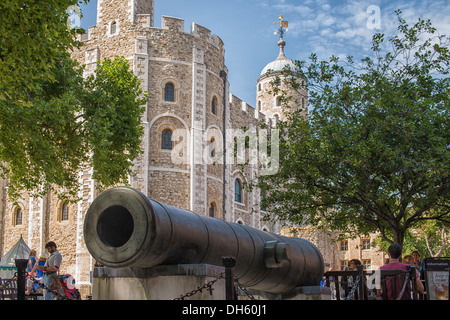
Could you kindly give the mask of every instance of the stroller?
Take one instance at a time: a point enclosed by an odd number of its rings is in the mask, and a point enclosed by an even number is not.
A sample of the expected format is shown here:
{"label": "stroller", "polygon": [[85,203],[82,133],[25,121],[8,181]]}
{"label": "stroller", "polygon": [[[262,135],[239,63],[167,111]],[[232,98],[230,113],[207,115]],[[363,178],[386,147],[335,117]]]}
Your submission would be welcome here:
{"label": "stroller", "polygon": [[[57,284],[55,289],[58,293],[58,300],[81,300],[81,295],[79,291],[75,286],[75,279],[70,275],[60,275],[59,278],[59,285]],[[42,282],[34,278],[34,283],[32,287],[32,293],[42,293],[43,286]]]}
{"label": "stroller", "polygon": [[[75,279],[70,275],[61,275],[60,278],[60,283],[62,288],[64,292],[63,296],[65,295],[65,297],[61,297],[64,301],[66,299],[73,300],[81,300],[81,295],[79,291],[75,286]],[[62,290],[59,290],[61,294]]]}

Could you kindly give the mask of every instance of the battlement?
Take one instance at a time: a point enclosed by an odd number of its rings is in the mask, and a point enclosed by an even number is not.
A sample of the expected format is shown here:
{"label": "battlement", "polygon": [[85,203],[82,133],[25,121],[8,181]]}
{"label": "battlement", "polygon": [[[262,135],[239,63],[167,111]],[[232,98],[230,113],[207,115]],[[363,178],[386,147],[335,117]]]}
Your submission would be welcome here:
{"label": "battlement", "polygon": [[235,96],[234,94],[230,93],[229,96],[229,102],[230,108],[232,112],[236,112],[238,111],[242,113],[247,114],[247,117],[250,117],[256,119],[265,119],[265,115],[262,113],[258,111],[253,107],[241,99]]}
{"label": "battlement", "polygon": [[[224,44],[221,38],[213,33],[207,28],[193,22],[190,29],[190,34],[195,37],[203,40],[211,44],[220,50],[224,50]],[[184,19],[175,17],[166,16],[162,16],[161,25],[161,29],[175,32],[180,33],[184,33],[185,27],[185,23]]]}

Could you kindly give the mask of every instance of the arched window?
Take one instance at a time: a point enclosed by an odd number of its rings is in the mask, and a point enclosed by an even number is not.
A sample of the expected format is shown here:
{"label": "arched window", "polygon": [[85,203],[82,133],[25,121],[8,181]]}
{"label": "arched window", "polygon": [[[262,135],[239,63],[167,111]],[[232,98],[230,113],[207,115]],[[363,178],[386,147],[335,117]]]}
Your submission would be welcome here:
{"label": "arched window", "polygon": [[258,101],[258,111],[262,112],[262,102],[260,101]]}
{"label": "arched window", "polygon": [[69,204],[67,201],[63,203],[61,209],[61,221],[65,221],[69,220]]}
{"label": "arched window", "polygon": [[161,147],[161,149],[166,150],[172,150],[172,131],[168,129],[167,129],[162,132]]}
{"label": "arched window", "polygon": [[275,124],[279,123],[280,119],[280,116],[277,114],[275,114],[274,117],[274,124]]}
{"label": "arched window", "polygon": [[22,225],[22,221],[23,217],[22,210],[20,207],[17,207],[15,211],[14,224],[15,225]]}
{"label": "arched window", "polygon": [[164,93],[164,97],[165,101],[174,102],[175,100],[175,94],[174,85],[171,83],[167,83],[165,86]]}
{"label": "arched window", "polygon": [[211,103],[211,112],[214,114],[216,114],[217,110],[217,98],[218,97],[214,96]]}
{"label": "arched window", "polygon": [[210,217],[214,217],[215,215],[215,206],[213,202],[212,202],[209,209],[209,215]]}
{"label": "arched window", "polygon": [[241,181],[238,179],[236,179],[235,182],[235,201],[241,203],[242,203],[242,190]]}

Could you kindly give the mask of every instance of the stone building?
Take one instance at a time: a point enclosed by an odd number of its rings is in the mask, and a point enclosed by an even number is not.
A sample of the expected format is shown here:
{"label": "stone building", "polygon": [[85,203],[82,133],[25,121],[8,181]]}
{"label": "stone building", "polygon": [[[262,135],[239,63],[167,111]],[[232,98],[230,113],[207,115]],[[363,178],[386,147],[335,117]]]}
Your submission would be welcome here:
{"label": "stone building", "polygon": [[[249,159],[249,153],[240,149],[238,144],[257,131],[259,121],[275,121],[283,116],[279,99],[270,93],[270,83],[275,80],[284,66],[292,64],[284,54],[285,43],[282,38],[278,44],[280,52],[278,58],[264,67],[256,84],[257,96],[256,109],[231,93],[227,75],[224,44],[221,39],[205,27],[192,23],[190,32],[185,32],[184,19],[162,16],[161,28],[154,27],[154,0],[97,0],[97,25],[89,28],[87,35],[81,38],[84,44],[80,49],[73,52],[73,58],[86,65],[85,76],[94,73],[98,61],[117,56],[122,56],[129,60],[131,68],[141,81],[142,88],[149,93],[149,100],[142,115],[144,134],[142,138],[142,154],[134,163],[135,176],[130,179],[130,185],[142,192],[150,198],[191,211],[277,233],[281,231],[281,226],[262,221],[263,212],[259,210],[260,195],[258,189],[250,192],[243,188],[245,182],[257,178],[258,164],[244,167],[239,165],[240,158]],[[59,200],[56,193],[37,198],[24,195],[15,205],[7,200],[7,181],[0,179],[1,218],[0,223],[0,257],[9,250],[21,235],[30,248],[43,252],[47,241],[55,241],[63,257],[61,273],[73,275],[82,293],[89,294],[92,270],[95,263],[86,248],[83,236],[84,217],[89,206],[98,194],[95,182],[92,178],[92,168],[85,168],[78,173],[81,186],[78,197],[83,200],[73,203]],[[307,113],[306,90],[294,96]]]}

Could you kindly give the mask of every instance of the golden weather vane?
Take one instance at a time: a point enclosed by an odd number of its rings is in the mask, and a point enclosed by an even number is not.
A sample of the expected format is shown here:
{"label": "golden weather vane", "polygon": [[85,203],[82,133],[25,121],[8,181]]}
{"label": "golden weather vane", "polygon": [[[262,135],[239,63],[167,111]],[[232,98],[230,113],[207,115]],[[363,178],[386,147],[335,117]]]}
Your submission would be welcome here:
{"label": "golden weather vane", "polygon": [[282,40],[285,32],[288,31],[288,21],[285,21],[282,15],[280,15],[278,19],[279,19],[279,22],[275,22],[272,24],[275,24],[279,26],[279,27],[278,31],[273,34],[275,34],[279,33]]}

